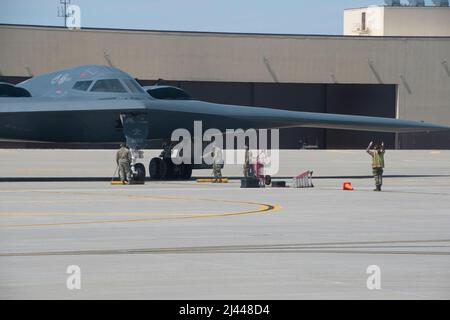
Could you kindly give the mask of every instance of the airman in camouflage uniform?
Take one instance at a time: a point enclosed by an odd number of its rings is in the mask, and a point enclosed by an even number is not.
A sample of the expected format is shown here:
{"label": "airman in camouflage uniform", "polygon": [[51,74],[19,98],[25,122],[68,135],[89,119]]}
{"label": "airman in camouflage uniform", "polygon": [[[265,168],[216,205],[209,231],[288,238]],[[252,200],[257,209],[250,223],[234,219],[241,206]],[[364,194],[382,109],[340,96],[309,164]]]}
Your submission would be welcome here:
{"label": "airman in camouflage uniform", "polygon": [[215,180],[215,182],[219,182],[219,181],[222,177],[221,171],[223,159],[222,158],[222,152],[220,148],[214,145],[212,153],[213,163],[213,173]]}
{"label": "airman in camouflage uniform", "polygon": [[245,157],[244,161],[243,170],[244,177],[248,178],[246,177],[252,176],[252,170],[251,165],[252,153],[249,149],[249,145],[245,145]]}
{"label": "airman in camouflage uniform", "polygon": [[131,172],[130,168],[131,160],[131,153],[129,149],[127,148],[125,144],[121,144],[119,149],[116,154],[116,161],[118,166],[119,172],[119,176],[122,183],[124,184],[129,182],[131,178]]}
{"label": "airman in camouflage uniform", "polygon": [[374,191],[381,191],[382,182],[382,178],[384,165],[384,159],[385,149],[384,142],[381,143],[381,145],[375,145],[373,149],[370,148],[374,145],[372,140],[369,145],[366,150],[366,151],[372,158],[372,162],[373,176],[374,174],[376,189],[375,187]]}

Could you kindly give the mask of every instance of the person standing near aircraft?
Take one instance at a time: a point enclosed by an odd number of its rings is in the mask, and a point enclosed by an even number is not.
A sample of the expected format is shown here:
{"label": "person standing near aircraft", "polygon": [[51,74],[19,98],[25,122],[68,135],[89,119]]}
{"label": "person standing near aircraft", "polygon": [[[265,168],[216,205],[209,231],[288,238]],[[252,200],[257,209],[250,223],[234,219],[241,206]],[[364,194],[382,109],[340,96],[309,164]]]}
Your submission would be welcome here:
{"label": "person standing near aircraft", "polygon": [[212,154],[213,160],[213,173],[215,181],[213,182],[219,182],[219,181],[222,177],[221,171],[223,159],[222,156],[222,151],[219,147],[215,146],[214,145]]}
{"label": "person standing near aircraft", "polygon": [[374,191],[381,191],[382,182],[382,178],[384,165],[384,159],[385,149],[384,142],[381,143],[381,145],[375,145],[372,150],[373,142],[372,140],[365,151],[372,157],[372,164],[373,174],[375,179],[375,183],[376,189],[375,187]]}
{"label": "person standing near aircraft", "polygon": [[249,149],[249,145],[245,145],[245,156],[243,168],[243,173],[246,178],[252,175],[251,172],[252,170],[251,165],[252,153]]}
{"label": "person standing near aircraft", "polygon": [[127,147],[124,143],[122,143],[119,150],[117,151],[116,156],[116,161],[118,168],[120,180],[121,180],[122,184],[125,184],[129,182],[131,178],[131,172],[130,168],[131,160],[131,153]]}

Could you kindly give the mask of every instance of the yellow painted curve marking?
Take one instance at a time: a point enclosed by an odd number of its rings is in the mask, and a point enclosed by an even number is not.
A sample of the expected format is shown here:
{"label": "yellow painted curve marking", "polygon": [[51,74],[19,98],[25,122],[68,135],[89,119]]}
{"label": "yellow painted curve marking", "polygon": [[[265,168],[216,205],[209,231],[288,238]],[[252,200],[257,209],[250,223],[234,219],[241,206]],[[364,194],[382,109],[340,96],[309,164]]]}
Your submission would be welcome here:
{"label": "yellow painted curve marking", "polygon": [[[160,215],[160,217],[125,219],[105,220],[81,221],[58,222],[52,223],[20,224],[6,224],[0,225],[0,228],[29,227],[42,227],[53,226],[76,225],[115,223],[143,222],[148,221],[173,220],[206,218],[234,216],[263,213],[271,213],[280,210],[281,206],[244,201],[222,200],[217,199],[182,197],[158,196],[121,195],[129,198],[148,199],[176,200],[191,201],[203,201],[227,203],[253,205],[257,205],[258,209],[234,212],[216,213],[194,213],[190,214],[182,213],[106,213],[99,212],[99,213],[92,212],[70,213],[66,212],[62,213],[2,213],[3,216],[27,215],[30,216],[36,215],[53,216],[82,215],[103,216],[140,216],[147,217],[150,215],[156,216]],[[107,196],[118,196],[109,194],[80,192],[65,192],[51,191],[35,190],[38,192],[75,195],[92,196],[104,195]],[[173,215],[170,217],[167,215]]]}

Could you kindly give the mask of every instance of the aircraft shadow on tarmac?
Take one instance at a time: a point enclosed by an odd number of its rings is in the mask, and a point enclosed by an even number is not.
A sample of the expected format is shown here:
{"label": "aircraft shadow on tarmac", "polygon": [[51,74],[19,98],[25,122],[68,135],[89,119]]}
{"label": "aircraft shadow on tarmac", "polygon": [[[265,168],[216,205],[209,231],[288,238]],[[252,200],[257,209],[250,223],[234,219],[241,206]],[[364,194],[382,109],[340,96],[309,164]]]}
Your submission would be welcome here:
{"label": "aircraft shadow on tarmac", "polygon": [[[0,182],[100,182],[111,181],[111,177],[0,177]],[[406,175],[383,175],[383,178],[411,178],[446,177],[450,177],[450,175],[442,175],[420,174]],[[314,176],[314,179],[368,179],[374,177],[371,175],[355,175],[351,176]],[[212,178],[209,176],[199,176],[193,177],[188,180],[194,181],[197,179]],[[274,176],[273,179],[292,179],[292,177],[288,176]],[[237,176],[229,176],[228,179],[233,180],[238,180],[243,177]],[[154,181],[150,178],[146,178],[146,181]],[[172,182],[173,181],[177,181],[175,178]]]}

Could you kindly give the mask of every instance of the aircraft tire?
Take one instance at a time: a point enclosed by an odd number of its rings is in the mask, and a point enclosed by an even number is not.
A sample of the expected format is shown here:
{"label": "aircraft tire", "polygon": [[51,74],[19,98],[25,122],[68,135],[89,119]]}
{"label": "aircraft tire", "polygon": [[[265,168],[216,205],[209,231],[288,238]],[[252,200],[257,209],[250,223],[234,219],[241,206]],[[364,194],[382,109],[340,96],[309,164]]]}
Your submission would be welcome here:
{"label": "aircraft tire", "polygon": [[133,178],[134,178],[135,181],[143,181],[145,180],[146,172],[145,166],[141,163],[138,163],[134,165],[134,166],[136,173]]}
{"label": "aircraft tire", "polygon": [[173,176],[174,171],[173,168],[173,164],[170,159],[162,159],[160,163],[159,170],[160,179],[167,180],[171,179]]}
{"label": "aircraft tire", "polygon": [[160,178],[160,165],[162,161],[162,159],[155,157],[151,159],[149,166],[149,173],[151,178],[155,180],[161,179]]}
{"label": "aircraft tire", "polygon": [[191,178],[192,174],[192,166],[187,164],[183,164],[182,166],[181,175],[181,179],[184,180],[189,180]]}

